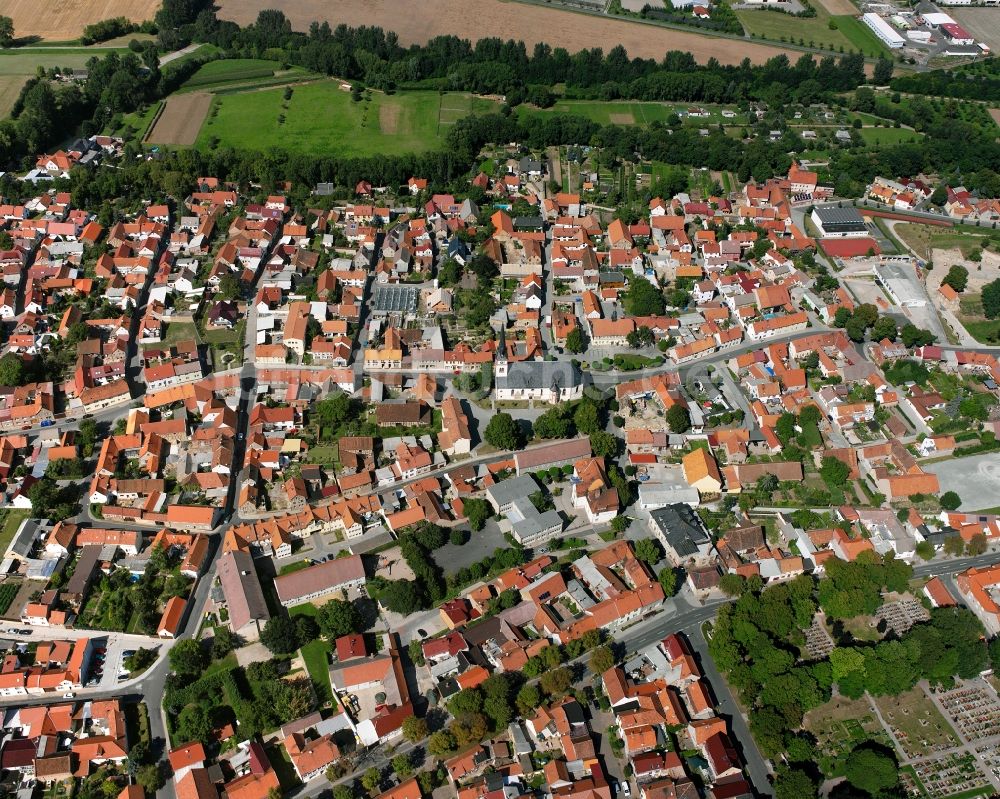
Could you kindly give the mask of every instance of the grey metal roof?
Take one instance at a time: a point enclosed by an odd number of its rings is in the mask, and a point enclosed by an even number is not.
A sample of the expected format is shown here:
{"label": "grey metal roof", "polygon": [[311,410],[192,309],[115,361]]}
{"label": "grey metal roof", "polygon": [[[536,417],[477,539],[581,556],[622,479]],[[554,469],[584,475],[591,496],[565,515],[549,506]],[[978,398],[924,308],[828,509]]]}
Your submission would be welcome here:
{"label": "grey metal roof", "polygon": [[815,212],[818,217],[824,226],[831,224],[845,224],[854,223],[863,225],[863,218],[855,208],[851,207],[820,206],[815,208]]}

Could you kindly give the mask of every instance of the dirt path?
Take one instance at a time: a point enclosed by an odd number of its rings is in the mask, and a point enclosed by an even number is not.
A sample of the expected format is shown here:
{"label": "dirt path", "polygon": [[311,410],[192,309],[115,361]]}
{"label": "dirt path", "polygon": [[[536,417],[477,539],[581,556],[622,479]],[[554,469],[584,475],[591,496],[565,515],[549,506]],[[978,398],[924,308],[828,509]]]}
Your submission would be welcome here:
{"label": "dirt path", "polygon": [[[378,26],[398,32],[401,45],[422,44],[436,36],[450,34],[475,41],[489,37],[524,40],[529,50],[540,41],[565,48],[572,53],[598,46],[610,49],[613,43],[623,45],[630,56],[660,59],[669,50],[689,51],[700,64],[713,57],[726,64],[739,64],[745,57],[758,64],[787,51],[777,47],[746,41],[735,41],[662,28],[650,25],[503,0],[422,0],[419,14],[415,13],[409,0],[342,0],[334,6],[322,0],[287,0],[281,8],[296,30],[306,30],[312,21],[328,20],[333,25],[343,23],[352,26]],[[273,0],[219,0],[219,17],[245,25],[255,21],[260,10],[275,6]],[[798,54],[797,50],[790,55],[793,61]]]}

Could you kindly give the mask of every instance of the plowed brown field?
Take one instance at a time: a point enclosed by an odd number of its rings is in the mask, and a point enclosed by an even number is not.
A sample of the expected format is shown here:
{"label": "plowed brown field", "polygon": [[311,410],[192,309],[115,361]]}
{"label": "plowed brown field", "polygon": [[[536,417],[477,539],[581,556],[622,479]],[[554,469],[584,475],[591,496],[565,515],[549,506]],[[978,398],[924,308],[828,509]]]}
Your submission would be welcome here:
{"label": "plowed brown field", "polygon": [[64,41],[78,38],[86,25],[106,19],[123,16],[137,23],[152,18],[161,4],[160,0],[4,0],[0,5],[0,13],[13,18],[16,37],[37,36],[47,40]]}
{"label": "plowed brown field", "polygon": [[206,115],[211,107],[213,96],[207,93],[193,93],[175,94],[167,100],[164,108],[146,139],[149,143],[187,146],[194,145]]}
{"label": "plowed brown field", "polygon": [[[279,5],[296,30],[306,30],[312,21],[327,20],[333,25],[344,23],[350,26],[377,26],[396,31],[402,44],[421,44],[436,36],[449,34],[472,40],[494,37],[524,41],[530,50],[539,41],[566,48],[570,53],[599,46],[607,51],[620,43],[631,56],[660,59],[668,50],[688,51],[702,64],[713,56],[722,63],[736,64],[747,58],[758,64],[785,51],[779,48],[747,41],[736,41],[666,29],[650,25],[501,0],[422,0],[418,4],[408,0],[340,0],[332,4],[325,0],[287,0]],[[219,18],[230,19],[243,25],[254,21],[260,10],[278,6],[273,0],[217,0]]]}

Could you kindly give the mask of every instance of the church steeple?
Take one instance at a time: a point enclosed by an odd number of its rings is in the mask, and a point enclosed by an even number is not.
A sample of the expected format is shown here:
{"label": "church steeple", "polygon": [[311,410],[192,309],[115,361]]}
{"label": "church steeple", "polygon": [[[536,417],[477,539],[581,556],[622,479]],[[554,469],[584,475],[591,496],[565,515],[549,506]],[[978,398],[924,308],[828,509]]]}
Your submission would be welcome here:
{"label": "church steeple", "polygon": [[504,328],[500,326],[495,367],[495,375],[498,377],[506,377],[508,370],[508,363],[506,350],[505,335]]}

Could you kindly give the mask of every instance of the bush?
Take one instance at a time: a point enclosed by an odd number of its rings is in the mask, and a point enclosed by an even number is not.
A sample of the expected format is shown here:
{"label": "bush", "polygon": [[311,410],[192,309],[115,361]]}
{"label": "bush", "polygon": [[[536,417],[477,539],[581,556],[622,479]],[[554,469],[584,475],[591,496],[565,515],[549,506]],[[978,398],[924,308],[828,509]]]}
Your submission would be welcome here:
{"label": "bush", "polygon": [[120,16],[90,24],[85,27],[80,40],[82,45],[89,45],[132,33],[139,30],[138,26],[130,21],[126,17]]}

